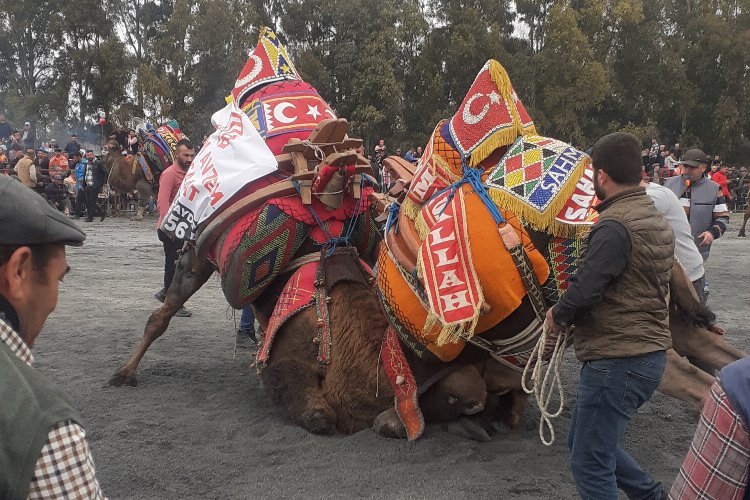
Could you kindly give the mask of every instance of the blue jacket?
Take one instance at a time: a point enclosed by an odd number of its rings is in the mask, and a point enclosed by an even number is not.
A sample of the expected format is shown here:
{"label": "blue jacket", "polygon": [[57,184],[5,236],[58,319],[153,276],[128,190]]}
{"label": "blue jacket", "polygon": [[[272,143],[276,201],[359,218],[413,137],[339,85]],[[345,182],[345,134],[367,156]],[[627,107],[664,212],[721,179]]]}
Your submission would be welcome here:
{"label": "blue jacket", "polygon": [[75,166],[76,176],[76,184],[78,189],[84,188],[85,184],[85,172],[87,163],[87,159],[83,159]]}

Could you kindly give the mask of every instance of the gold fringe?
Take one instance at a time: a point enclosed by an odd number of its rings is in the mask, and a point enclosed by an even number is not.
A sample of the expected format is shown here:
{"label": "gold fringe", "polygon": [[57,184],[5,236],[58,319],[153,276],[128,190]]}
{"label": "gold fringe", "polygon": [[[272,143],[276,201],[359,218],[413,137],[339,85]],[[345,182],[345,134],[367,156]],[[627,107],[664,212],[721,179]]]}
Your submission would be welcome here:
{"label": "gold fringe", "polygon": [[521,123],[518,112],[512,101],[512,94],[513,90],[511,82],[506,70],[497,60],[489,60],[489,75],[495,85],[499,91],[501,96],[506,102],[510,104],[513,126],[496,132],[486,139],[475,149],[471,153],[469,160],[469,165],[474,168],[482,161],[498,148],[512,144],[520,135],[524,135],[530,133],[536,134],[536,128],[532,125],[524,129]]}
{"label": "gold fringe", "polygon": [[407,196],[402,203],[399,211],[405,215],[414,222],[419,215],[422,207],[414,202]]}
{"label": "gold fringe", "polygon": [[430,230],[425,219],[421,211],[414,222],[416,231],[422,241],[425,241]]}
{"label": "gold fringe", "polygon": [[233,96],[231,94],[225,97],[226,104],[229,104],[233,102],[234,100]]}
{"label": "gold fringe", "polygon": [[[488,192],[494,203],[500,208],[511,211],[534,229],[547,232],[555,236],[564,237],[572,237],[581,233],[580,225],[564,224],[554,218],[559,213],[575,190],[577,184],[588,162],[584,160],[576,166],[567,182],[556,194],[554,199],[545,212],[541,212],[510,193],[496,188],[490,188]],[[588,232],[587,228],[582,232]]]}

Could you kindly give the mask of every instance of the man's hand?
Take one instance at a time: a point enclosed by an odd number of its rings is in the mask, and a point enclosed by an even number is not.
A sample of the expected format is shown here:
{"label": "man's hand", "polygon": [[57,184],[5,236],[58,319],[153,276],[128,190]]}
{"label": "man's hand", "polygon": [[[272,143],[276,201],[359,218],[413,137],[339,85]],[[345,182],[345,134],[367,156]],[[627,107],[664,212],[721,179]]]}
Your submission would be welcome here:
{"label": "man's hand", "polygon": [[564,327],[563,327],[555,322],[553,316],[553,308],[549,308],[546,314],[546,318],[545,322],[552,333],[558,334],[564,332]]}
{"label": "man's hand", "polygon": [[706,231],[702,233],[698,235],[698,236],[703,239],[701,241],[701,245],[710,245],[714,241],[714,237],[712,233],[710,231]]}

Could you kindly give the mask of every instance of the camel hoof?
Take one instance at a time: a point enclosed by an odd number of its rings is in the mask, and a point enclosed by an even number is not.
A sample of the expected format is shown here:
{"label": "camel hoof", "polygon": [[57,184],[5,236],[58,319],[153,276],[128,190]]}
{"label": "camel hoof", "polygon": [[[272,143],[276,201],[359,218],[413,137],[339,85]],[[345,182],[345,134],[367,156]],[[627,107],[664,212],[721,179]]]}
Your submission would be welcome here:
{"label": "camel hoof", "polygon": [[399,418],[394,408],[390,408],[377,416],[374,421],[373,428],[379,435],[389,438],[404,439],[407,437],[406,430]]}
{"label": "camel hoof", "polygon": [[318,408],[305,411],[300,417],[301,425],[311,433],[318,434],[328,435],[336,433],[335,422],[335,416],[327,412],[323,409]]}
{"label": "camel hoof", "polygon": [[144,217],[142,216],[135,216],[130,218],[130,221],[143,221],[144,219]]}
{"label": "camel hoof", "polygon": [[138,383],[135,373],[129,374],[126,372],[121,372],[119,369],[109,380],[109,386],[120,387],[124,385],[132,387],[136,387]]}
{"label": "camel hoof", "polygon": [[488,442],[492,440],[489,434],[480,424],[473,420],[462,416],[461,418],[442,425],[445,431],[452,434],[479,442]]}

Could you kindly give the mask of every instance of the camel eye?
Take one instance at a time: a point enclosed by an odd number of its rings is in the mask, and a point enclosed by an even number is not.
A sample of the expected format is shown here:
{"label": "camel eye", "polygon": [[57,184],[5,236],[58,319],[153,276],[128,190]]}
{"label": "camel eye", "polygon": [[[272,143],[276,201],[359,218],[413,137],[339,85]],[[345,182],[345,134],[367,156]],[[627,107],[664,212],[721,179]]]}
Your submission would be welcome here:
{"label": "camel eye", "polygon": [[448,403],[451,405],[455,404],[458,400],[456,397],[451,395],[451,396],[448,397]]}

